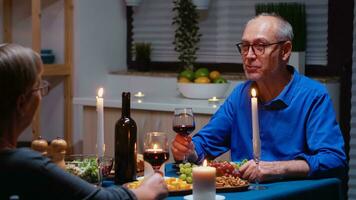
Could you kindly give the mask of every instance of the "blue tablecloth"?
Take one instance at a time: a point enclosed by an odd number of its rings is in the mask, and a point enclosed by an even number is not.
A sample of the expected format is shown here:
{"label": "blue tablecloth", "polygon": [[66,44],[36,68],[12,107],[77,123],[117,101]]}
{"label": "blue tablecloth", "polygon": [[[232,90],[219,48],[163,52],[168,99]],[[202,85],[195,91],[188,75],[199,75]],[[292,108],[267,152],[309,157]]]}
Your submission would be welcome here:
{"label": "blue tablecloth", "polygon": [[[262,184],[263,185],[267,186],[267,190],[250,190],[237,192],[219,193],[217,194],[225,196],[226,200],[236,200],[234,199],[243,200],[249,200],[264,199],[268,200],[289,199],[304,200],[313,199],[332,200],[343,199],[341,188],[341,181],[336,178],[325,178],[327,179],[303,180],[292,180]],[[176,170],[172,168],[172,164],[166,164],[165,175],[171,177],[177,177]],[[183,199],[183,196],[171,196],[166,199],[171,200],[179,200]],[[112,185],[110,183],[106,182],[107,185]]]}
{"label": "blue tablecloth", "polygon": [[[298,200],[305,199],[312,199],[333,200],[342,199],[341,185],[341,181],[336,178],[326,178],[328,179],[305,180],[293,180],[270,183],[266,184],[261,184],[267,186],[267,189],[258,191],[256,190],[251,190],[240,192],[219,193],[217,194],[225,196],[227,200],[232,200],[236,199],[240,200],[269,199],[273,200],[282,199],[294,199]],[[166,176],[176,176],[176,170],[172,168],[172,164],[166,164]],[[168,200],[174,200],[183,199],[183,196],[176,196],[172,197],[169,197]]]}

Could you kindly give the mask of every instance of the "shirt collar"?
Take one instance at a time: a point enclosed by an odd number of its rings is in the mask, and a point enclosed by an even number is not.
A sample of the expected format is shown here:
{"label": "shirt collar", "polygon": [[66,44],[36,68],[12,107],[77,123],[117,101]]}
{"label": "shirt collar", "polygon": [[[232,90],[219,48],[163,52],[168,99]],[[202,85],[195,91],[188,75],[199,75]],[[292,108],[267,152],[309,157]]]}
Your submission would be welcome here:
{"label": "shirt collar", "polygon": [[287,66],[289,72],[290,71],[292,74],[292,78],[282,91],[277,97],[270,101],[262,104],[262,105],[265,109],[272,110],[278,110],[286,108],[291,102],[295,93],[296,86],[298,81],[300,77],[300,74],[291,66]]}

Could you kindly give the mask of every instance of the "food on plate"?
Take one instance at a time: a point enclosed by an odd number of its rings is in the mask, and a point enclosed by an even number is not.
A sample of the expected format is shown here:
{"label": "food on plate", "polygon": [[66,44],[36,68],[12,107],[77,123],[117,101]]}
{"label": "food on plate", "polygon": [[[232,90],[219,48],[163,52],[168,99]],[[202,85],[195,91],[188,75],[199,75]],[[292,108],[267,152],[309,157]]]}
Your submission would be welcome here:
{"label": "food on plate", "polygon": [[[245,158],[243,161],[239,162],[218,161],[210,161],[207,166],[215,167],[216,169],[216,176],[219,177],[230,177],[240,178],[239,167],[248,161]],[[182,164],[184,163],[179,164],[179,174],[180,174],[179,178],[182,180],[186,181],[187,183],[191,183],[193,182],[192,177],[192,168],[196,166],[198,166],[192,163],[187,163]]]}
{"label": "food on plate", "polygon": [[217,177],[222,176],[224,176],[228,177],[229,176],[240,177],[240,174],[237,165],[232,162],[224,161],[213,161],[208,164],[208,165],[216,168],[216,175]]}
{"label": "food on plate", "polygon": [[192,183],[192,168],[198,166],[196,165],[188,162],[183,164],[184,163],[179,164],[179,170],[180,176],[178,177],[182,180],[187,182],[188,183]]}
{"label": "food on plate", "polygon": [[231,176],[222,176],[216,177],[216,187],[218,188],[225,187],[223,188],[230,187],[235,187],[245,185],[249,184],[248,183],[248,182],[238,177],[236,177],[229,175]]}
{"label": "food on plate", "polygon": [[[168,177],[164,179],[167,185],[169,191],[190,190],[191,188],[192,190],[192,184],[187,183],[187,182],[180,179],[178,178]],[[135,189],[141,185],[144,180],[143,178],[137,181],[132,182],[125,184],[126,187],[130,189]]]}
{"label": "food on plate", "polygon": [[93,158],[75,159],[76,160],[66,162],[66,169],[68,172],[80,177],[88,182],[93,183],[97,183],[99,180],[99,170],[97,160],[94,156]]}

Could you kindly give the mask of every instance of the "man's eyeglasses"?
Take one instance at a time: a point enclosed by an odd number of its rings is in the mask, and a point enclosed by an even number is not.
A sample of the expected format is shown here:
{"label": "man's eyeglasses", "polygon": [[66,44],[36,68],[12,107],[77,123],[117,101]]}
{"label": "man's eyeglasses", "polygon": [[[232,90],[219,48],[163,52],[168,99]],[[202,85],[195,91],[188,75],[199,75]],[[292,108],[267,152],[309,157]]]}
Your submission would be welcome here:
{"label": "man's eyeglasses", "polygon": [[263,55],[265,51],[265,48],[272,45],[279,44],[286,42],[287,41],[281,41],[277,42],[268,44],[252,44],[241,42],[236,44],[237,48],[239,52],[242,56],[246,56],[248,53],[251,46],[252,48],[253,53],[257,56]]}
{"label": "man's eyeglasses", "polygon": [[49,91],[49,86],[50,86],[49,82],[45,80],[41,80],[40,83],[39,87],[35,88],[34,88],[30,91],[33,92],[40,91],[40,93],[42,97],[48,95]]}

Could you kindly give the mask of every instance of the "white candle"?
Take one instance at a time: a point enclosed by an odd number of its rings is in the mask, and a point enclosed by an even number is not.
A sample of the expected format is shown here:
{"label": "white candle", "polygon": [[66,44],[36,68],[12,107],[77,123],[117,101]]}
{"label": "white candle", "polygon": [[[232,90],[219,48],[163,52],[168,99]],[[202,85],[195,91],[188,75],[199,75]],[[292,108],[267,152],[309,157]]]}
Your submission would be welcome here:
{"label": "white candle", "polygon": [[98,91],[98,96],[96,97],[97,115],[97,143],[98,157],[103,157],[104,155],[105,150],[104,137],[104,98],[102,97],[104,92],[103,88],[100,88]]}
{"label": "white candle", "polygon": [[145,96],[143,92],[140,91],[138,92],[133,96],[138,97],[144,97]]}
{"label": "white candle", "polygon": [[193,172],[192,176],[193,180],[193,199],[196,200],[215,200],[216,192],[216,185],[215,181],[216,177],[216,168],[207,166],[207,162],[205,159],[203,166],[195,167],[194,167],[192,172]]}
{"label": "white candle", "polygon": [[260,144],[259,125],[258,112],[258,100],[256,96],[256,90],[253,88],[252,87],[251,94],[251,103],[252,117],[252,121],[253,139],[253,151],[255,159],[260,160],[260,154],[261,149]]}

